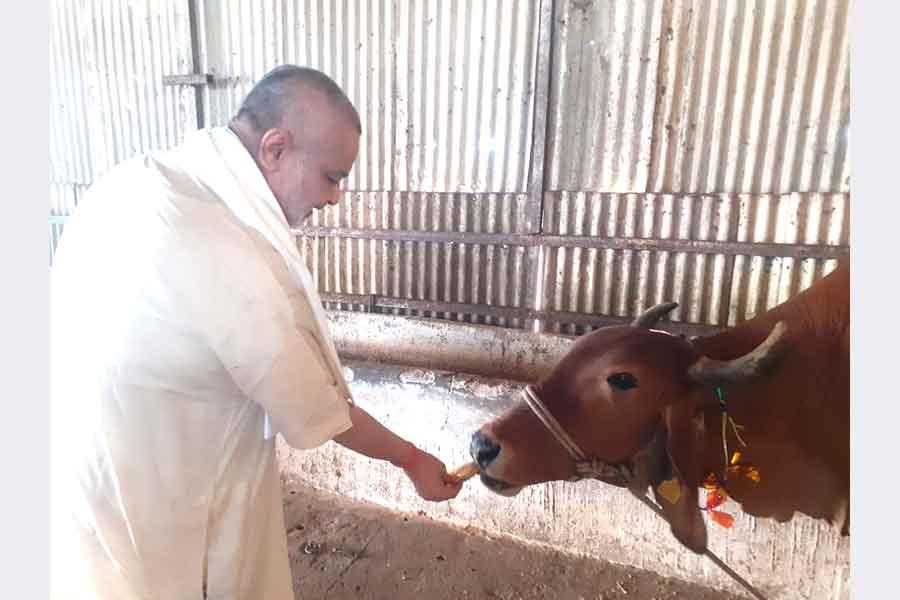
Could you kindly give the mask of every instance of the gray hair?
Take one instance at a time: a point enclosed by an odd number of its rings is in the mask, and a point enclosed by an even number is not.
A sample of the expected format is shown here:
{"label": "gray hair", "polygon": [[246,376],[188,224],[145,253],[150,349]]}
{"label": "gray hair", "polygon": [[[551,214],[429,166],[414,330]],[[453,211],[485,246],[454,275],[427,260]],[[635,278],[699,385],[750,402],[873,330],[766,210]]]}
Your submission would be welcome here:
{"label": "gray hair", "polygon": [[293,65],[283,65],[273,69],[257,82],[244,100],[234,120],[246,122],[259,134],[281,125],[286,112],[294,101],[302,100],[302,92],[298,92],[298,85],[324,94],[330,106],[342,114],[354,125],[357,132],[362,133],[361,123],[357,110],[341,88],[330,77],[315,69]]}

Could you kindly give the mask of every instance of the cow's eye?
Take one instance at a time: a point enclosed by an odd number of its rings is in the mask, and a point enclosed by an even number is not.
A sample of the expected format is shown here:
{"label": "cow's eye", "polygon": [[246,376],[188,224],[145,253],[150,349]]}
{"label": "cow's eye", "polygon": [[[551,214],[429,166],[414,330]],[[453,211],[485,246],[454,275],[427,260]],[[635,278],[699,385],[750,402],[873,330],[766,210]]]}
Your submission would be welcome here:
{"label": "cow's eye", "polygon": [[637,379],[631,374],[626,372],[611,374],[607,379],[608,383],[613,387],[622,390],[627,390],[638,386]]}

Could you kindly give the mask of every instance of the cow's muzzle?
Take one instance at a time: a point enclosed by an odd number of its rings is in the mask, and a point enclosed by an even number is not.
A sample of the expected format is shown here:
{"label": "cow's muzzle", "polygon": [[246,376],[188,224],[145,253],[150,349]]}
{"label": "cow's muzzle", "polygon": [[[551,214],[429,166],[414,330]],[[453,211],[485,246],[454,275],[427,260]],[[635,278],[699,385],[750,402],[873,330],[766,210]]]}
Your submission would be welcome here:
{"label": "cow's muzzle", "polygon": [[481,431],[477,431],[472,436],[470,443],[470,454],[480,467],[480,471],[484,472],[499,454],[501,449],[499,444]]}
{"label": "cow's muzzle", "polygon": [[492,477],[487,473],[495,459],[500,455],[501,447],[497,442],[481,431],[477,431],[473,435],[470,442],[470,454],[479,466],[481,472],[480,477],[483,484],[490,490],[500,495],[507,496],[514,496],[520,492],[523,486],[516,486]]}

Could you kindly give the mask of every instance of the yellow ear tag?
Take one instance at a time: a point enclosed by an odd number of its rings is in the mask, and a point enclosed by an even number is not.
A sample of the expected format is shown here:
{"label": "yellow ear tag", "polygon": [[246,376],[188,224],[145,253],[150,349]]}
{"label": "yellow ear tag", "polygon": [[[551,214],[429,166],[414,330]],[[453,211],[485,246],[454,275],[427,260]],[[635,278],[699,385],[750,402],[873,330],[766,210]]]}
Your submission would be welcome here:
{"label": "yellow ear tag", "polygon": [[676,504],[680,498],[681,494],[680,485],[678,478],[673,478],[660,483],[657,489],[658,493],[671,504]]}

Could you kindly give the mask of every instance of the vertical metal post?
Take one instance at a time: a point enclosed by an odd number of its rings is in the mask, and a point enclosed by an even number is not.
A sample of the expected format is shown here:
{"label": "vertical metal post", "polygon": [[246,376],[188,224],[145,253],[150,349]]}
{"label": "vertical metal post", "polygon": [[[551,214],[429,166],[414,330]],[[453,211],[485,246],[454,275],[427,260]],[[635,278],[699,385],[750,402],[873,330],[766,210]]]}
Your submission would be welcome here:
{"label": "vertical metal post", "polygon": [[[188,0],[188,10],[190,26],[190,37],[192,60],[192,72],[197,73],[207,73],[207,66],[205,12],[204,0]],[[194,85],[197,128],[202,129],[206,127],[207,85]]]}
{"label": "vertical metal post", "polygon": [[[728,326],[728,319],[730,311],[730,304],[732,296],[732,290],[736,260],[734,255],[725,255],[725,264],[724,268],[719,313],[716,319],[716,325],[724,328]],[[736,194],[729,194],[730,210],[730,215],[728,231],[728,241],[737,241],[738,228],[740,211],[740,197]]]}
{"label": "vertical metal post", "polygon": [[[534,119],[532,133],[531,161],[529,169],[528,190],[529,201],[526,222],[527,234],[538,235],[543,232],[542,216],[545,187],[545,163],[547,139],[547,121],[549,114],[549,100],[551,84],[551,73],[553,45],[553,17],[555,13],[555,0],[541,0],[536,58]],[[544,310],[543,301],[546,294],[546,273],[541,264],[544,259],[543,247],[536,245],[528,248],[528,267],[526,285],[525,305],[527,309]],[[537,332],[543,329],[543,322],[539,319],[535,319],[530,328]]]}

